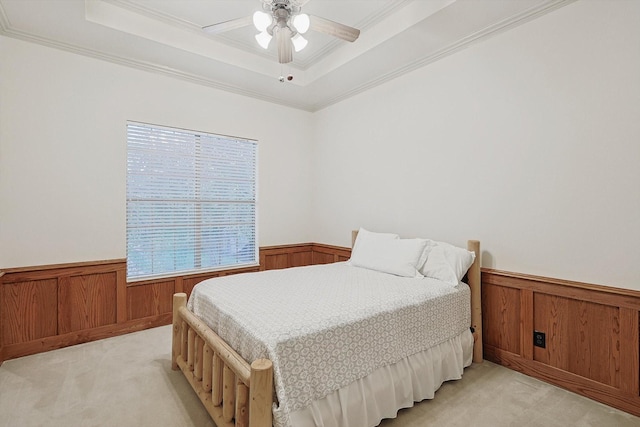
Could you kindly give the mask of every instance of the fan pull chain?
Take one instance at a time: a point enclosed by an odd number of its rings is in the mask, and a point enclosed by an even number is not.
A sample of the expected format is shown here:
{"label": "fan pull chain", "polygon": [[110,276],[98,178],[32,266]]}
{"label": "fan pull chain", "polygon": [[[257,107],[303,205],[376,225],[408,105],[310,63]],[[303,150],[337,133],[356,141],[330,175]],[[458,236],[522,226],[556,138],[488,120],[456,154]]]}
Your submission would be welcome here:
{"label": "fan pull chain", "polygon": [[293,80],[293,74],[289,73],[285,78],[284,71],[284,66],[285,65],[281,64],[281,70],[279,78],[279,80],[282,84],[283,82],[284,84],[285,80],[290,82],[291,81]]}

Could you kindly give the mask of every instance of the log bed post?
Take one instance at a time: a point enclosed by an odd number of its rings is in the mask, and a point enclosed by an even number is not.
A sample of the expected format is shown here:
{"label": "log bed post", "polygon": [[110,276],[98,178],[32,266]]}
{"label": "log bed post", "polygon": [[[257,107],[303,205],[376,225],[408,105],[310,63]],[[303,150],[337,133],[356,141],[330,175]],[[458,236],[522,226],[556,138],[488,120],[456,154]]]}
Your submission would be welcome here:
{"label": "log bed post", "polygon": [[182,330],[179,312],[180,307],[186,307],[187,297],[185,293],[176,293],[173,297],[173,324],[172,347],[172,369],[177,370],[179,369],[177,361],[177,357],[181,354],[181,340]]}
{"label": "log bed post", "polygon": [[467,244],[468,250],[475,253],[475,259],[467,274],[468,284],[471,290],[471,326],[474,331],[473,363],[482,363],[483,359],[482,326],[481,286],[481,274],[480,267],[481,261],[480,242],[477,240],[469,240]]}
{"label": "log bed post", "polygon": [[273,366],[271,361],[267,359],[258,359],[251,364],[251,371],[249,397],[249,426],[254,427],[272,427],[273,377]]}

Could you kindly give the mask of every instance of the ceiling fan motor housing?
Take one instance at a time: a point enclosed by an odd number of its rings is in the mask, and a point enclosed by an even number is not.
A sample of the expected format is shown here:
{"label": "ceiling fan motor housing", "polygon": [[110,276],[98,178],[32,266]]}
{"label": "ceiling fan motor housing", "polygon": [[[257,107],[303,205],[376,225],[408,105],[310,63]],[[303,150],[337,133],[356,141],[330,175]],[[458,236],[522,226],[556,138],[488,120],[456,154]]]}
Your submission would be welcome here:
{"label": "ceiling fan motor housing", "polygon": [[292,37],[298,33],[294,25],[291,25],[291,16],[300,12],[301,8],[288,0],[265,0],[263,3],[263,8],[273,16],[273,23],[267,28],[267,32],[274,37],[274,31],[276,26],[280,28],[280,29],[289,28]]}
{"label": "ceiling fan motor housing", "polygon": [[263,0],[263,4],[262,6],[265,11],[272,14],[275,18],[277,10],[283,10],[287,12],[288,16],[295,15],[301,12],[301,6],[289,0]]}

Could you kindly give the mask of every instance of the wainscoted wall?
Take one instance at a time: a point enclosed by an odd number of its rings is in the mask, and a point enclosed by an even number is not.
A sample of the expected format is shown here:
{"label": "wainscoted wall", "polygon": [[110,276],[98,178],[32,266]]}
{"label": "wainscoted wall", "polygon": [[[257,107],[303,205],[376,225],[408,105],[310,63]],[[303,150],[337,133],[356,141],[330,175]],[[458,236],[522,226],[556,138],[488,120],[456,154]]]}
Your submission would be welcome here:
{"label": "wainscoted wall", "polygon": [[[640,291],[621,289],[485,269],[482,274],[482,298],[484,354],[486,359],[634,414],[640,417],[640,331]],[[545,348],[534,345],[534,331],[545,333]]]}
{"label": "wainscoted wall", "polygon": [[[484,354],[486,359],[640,416],[640,292],[487,269],[482,270],[482,297]],[[7,359],[171,323],[171,297],[175,291],[190,293],[196,283],[208,278],[228,274],[335,262],[349,259],[350,248],[311,243],[260,248],[260,266],[127,284],[125,277],[125,260],[119,260],[13,269],[0,273],[0,362]],[[533,330],[546,333],[546,348],[534,346]]]}
{"label": "wainscoted wall", "polygon": [[260,253],[260,269],[264,270],[284,268],[300,266],[331,263],[341,261],[345,261],[349,259],[351,252],[349,248],[313,243],[308,244],[302,244],[266,247],[261,248]]}
{"label": "wainscoted wall", "polygon": [[0,364],[4,360],[171,323],[172,295],[176,292],[190,293],[194,286],[201,281],[213,277],[255,271],[334,262],[349,259],[350,249],[325,245],[308,243],[304,244],[265,247],[260,249],[260,266],[130,283],[126,283],[126,263],[124,259],[8,269],[0,273]]}

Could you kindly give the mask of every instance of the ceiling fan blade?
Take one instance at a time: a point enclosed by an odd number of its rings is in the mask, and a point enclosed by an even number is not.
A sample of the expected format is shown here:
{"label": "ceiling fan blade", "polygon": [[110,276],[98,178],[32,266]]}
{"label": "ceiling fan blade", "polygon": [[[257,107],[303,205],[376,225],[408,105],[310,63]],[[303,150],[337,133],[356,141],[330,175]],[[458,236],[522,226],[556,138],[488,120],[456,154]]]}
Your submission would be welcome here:
{"label": "ceiling fan blade", "polygon": [[292,62],[293,58],[293,48],[291,40],[291,30],[287,27],[282,28],[278,28],[276,34],[276,38],[278,49],[278,53],[279,63],[283,63],[281,64]]}
{"label": "ceiling fan blade", "polygon": [[340,23],[316,16],[310,16],[310,29],[319,32],[334,36],[353,43],[360,35],[360,30]]}
{"label": "ceiling fan blade", "polygon": [[217,34],[228,31],[247,26],[252,23],[252,16],[246,16],[248,17],[239,18],[210,25],[201,28],[205,31],[210,34]]}

